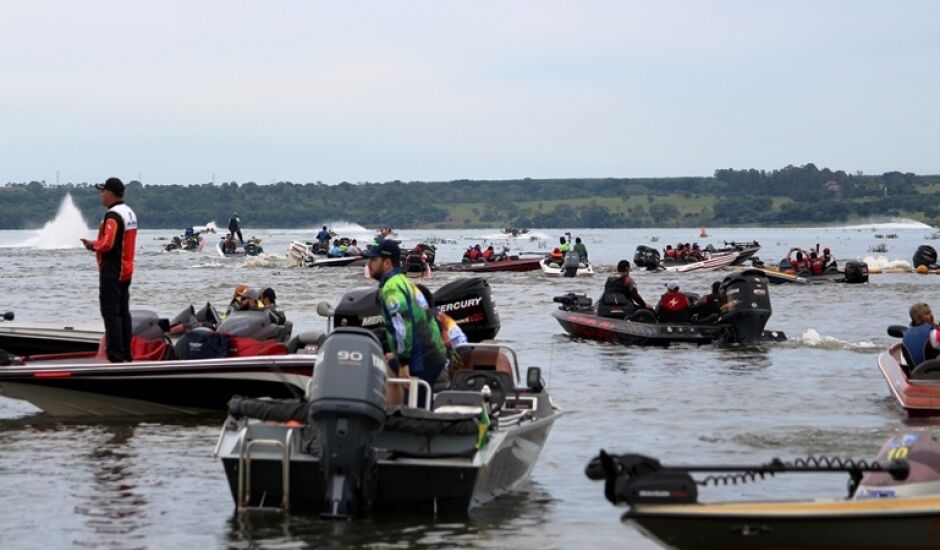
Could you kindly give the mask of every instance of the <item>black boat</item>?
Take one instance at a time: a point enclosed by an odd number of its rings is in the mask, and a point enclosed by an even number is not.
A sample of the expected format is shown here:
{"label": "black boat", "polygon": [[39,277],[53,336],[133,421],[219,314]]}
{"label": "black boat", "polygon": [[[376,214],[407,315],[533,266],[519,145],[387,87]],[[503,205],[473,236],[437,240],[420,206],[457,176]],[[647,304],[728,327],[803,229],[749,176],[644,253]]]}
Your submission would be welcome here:
{"label": "black boat", "polygon": [[[551,314],[571,336],[618,343],[626,345],[665,346],[676,343],[706,344],[715,342],[722,343],[752,343],[765,340],[780,341],[786,339],[785,333],[777,331],[765,331],[764,328],[772,312],[767,280],[760,272],[748,270],[730,275],[720,284],[719,295],[722,312],[718,318],[710,322],[666,322],[658,320],[653,312],[646,310],[631,312],[609,308],[600,303],[596,308],[592,300],[584,295],[570,294],[553,298],[562,305]],[[599,308],[606,316],[598,315]]]}
{"label": "black boat", "polygon": [[99,329],[34,323],[11,325],[8,321],[13,321],[15,317],[14,312],[4,312],[0,318],[0,349],[16,356],[56,353],[83,352],[97,351],[103,332]]}

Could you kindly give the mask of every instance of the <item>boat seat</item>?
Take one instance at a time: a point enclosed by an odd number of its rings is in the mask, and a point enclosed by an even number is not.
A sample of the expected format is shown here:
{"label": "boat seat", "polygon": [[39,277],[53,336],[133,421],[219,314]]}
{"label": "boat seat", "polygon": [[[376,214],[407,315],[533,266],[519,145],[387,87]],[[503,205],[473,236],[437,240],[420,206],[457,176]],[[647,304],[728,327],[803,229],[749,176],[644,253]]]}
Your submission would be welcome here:
{"label": "boat seat", "polygon": [[921,363],[910,372],[909,378],[917,380],[940,380],[940,359],[931,359]]}
{"label": "boat seat", "polygon": [[464,369],[472,370],[491,371],[497,371],[507,373],[512,380],[513,372],[513,367],[511,361],[502,350],[491,348],[469,347],[458,347],[458,352]]}
{"label": "boat seat", "polygon": [[911,374],[914,367],[914,363],[909,351],[905,345],[901,344],[900,348],[903,361],[900,365],[905,374],[909,377]]}
{"label": "boat seat", "polygon": [[446,390],[435,394],[432,409],[438,412],[456,412],[456,408],[464,409],[465,408],[482,409],[484,402],[482,394],[475,391]]}

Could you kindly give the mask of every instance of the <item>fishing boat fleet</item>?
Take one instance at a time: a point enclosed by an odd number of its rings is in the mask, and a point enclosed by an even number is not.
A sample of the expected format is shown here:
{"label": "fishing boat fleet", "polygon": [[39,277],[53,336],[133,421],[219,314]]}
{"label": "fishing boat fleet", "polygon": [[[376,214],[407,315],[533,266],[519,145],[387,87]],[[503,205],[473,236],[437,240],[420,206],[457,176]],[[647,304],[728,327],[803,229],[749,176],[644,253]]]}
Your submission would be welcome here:
{"label": "fishing boat fleet", "polygon": [[[92,327],[17,324],[12,311],[0,315],[0,396],[28,401],[52,417],[142,418],[200,414],[226,415],[213,452],[224,471],[235,510],[275,509],[341,520],[371,513],[466,512],[518,487],[529,477],[562,410],[555,406],[539,366],[522,370],[516,350],[496,339],[501,324],[485,273],[541,270],[546,276],[579,278],[595,274],[585,252],[510,254],[508,249],[469,247],[460,263],[438,264],[435,244],[421,243],[403,252],[402,269],[412,275],[441,271],[470,273],[432,292],[436,309],[448,313],[469,340],[456,346],[445,384],[433,386],[416,377],[392,378],[386,368],[382,309],[374,287],[351,288],[335,306],[323,301],[316,308],[326,328],[296,334],[282,309],[274,305],[220,313],[210,304],[188,307],[171,319],[148,310],[133,310],[132,362],[110,364],[102,357],[103,333]],[[586,467],[587,478],[604,482],[604,494],[611,503],[628,507],[621,519],[665,546],[680,548],[889,547],[936,547],[935,527],[940,521],[940,443],[927,434],[905,432],[893,436],[872,461],[818,456],[753,464],[664,464],[652,456],[600,452]],[[550,314],[572,339],[611,342],[627,346],[754,346],[786,341],[784,332],[766,328],[772,314],[771,283],[823,281],[863,284],[869,280],[864,262],[848,262],[840,268],[820,254],[821,268],[803,262],[803,250],[768,268],[756,257],[761,245],[752,241],[713,246],[637,247],[633,266],[667,275],[723,269],[730,270],[705,298],[668,283],[669,293],[689,306],[684,314],[630,303],[629,269],[620,273],[628,301],[610,300],[611,276],[600,299],[570,292],[556,297]],[[758,482],[767,476],[841,472],[850,479],[846,499],[791,501],[700,502],[698,487]],[[901,342],[878,356],[878,365],[899,408],[911,417],[940,416],[940,357],[917,362]],[[362,266],[367,262],[357,240],[336,238],[332,242],[292,241],[286,256],[294,267]],[[935,250],[925,244],[914,253],[913,264],[930,272],[940,271]],[[182,250],[202,249],[198,232],[168,243]],[[902,339],[909,327],[891,326],[887,333]]]}

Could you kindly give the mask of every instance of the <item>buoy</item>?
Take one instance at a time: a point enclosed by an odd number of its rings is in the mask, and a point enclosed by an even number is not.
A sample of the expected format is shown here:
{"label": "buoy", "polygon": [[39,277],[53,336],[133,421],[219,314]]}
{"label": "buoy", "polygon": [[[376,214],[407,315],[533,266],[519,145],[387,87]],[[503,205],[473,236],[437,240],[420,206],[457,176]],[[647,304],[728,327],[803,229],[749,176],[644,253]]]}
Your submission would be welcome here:
{"label": "buoy", "polygon": [[919,274],[926,274],[930,271],[926,265],[921,265],[917,266],[916,271]]}

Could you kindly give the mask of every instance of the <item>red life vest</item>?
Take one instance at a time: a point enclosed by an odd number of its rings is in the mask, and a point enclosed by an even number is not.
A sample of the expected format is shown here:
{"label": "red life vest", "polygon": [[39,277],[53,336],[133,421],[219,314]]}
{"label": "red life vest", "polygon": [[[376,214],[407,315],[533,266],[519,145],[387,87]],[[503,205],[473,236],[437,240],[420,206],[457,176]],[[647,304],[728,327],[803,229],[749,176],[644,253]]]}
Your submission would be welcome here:
{"label": "red life vest", "polygon": [[679,312],[688,309],[690,305],[687,297],[684,293],[678,292],[667,292],[661,296],[659,304],[660,309],[672,312]]}

